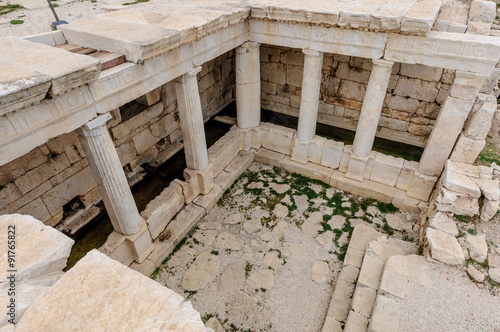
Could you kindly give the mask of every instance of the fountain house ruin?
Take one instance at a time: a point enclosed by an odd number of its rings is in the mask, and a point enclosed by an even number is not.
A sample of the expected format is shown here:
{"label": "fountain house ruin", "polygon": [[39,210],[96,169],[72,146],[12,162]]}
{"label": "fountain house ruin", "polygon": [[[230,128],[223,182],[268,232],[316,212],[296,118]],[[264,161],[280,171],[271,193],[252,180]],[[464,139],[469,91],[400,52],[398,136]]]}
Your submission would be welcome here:
{"label": "fountain house ruin", "polygon": [[[476,233],[463,234],[457,219],[468,216],[486,223],[498,214],[500,168],[473,164],[485,145],[497,107],[500,39],[490,28],[496,15],[496,3],[489,1],[393,0],[305,1],[267,0],[149,1],[57,27],[58,31],[21,38],[0,37],[0,217],[5,244],[8,225],[17,225],[19,298],[16,325],[9,324],[7,315],[2,316],[3,331],[133,330],[218,331],[231,327],[233,331],[398,331],[410,283],[430,286],[423,271],[428,264],[441,263],[463,267],[479,283],[500,284],[500,243]],[[307,269],[296,269],[313,285],[324,306],[308,308],[312,325],[289,326],[255,308],[263,301],[273,307],[274,284],[285,278],[278,269],[301,259],[311,259]],[[221,285],[228,292],[246,291],[216,315],[197,308],[213,305],[202,298],[203,289],[224,279],[242,283]],[[69,270],[62,273],[74,241],[60,233],[71,236],[91,228],[104,239]],[[140,202],[134,191],[146,175],[158,189],[152,197]],[[158,167],[170,174],[174,156],[180,157],[181,172],[161,182]],[[111,220],[107,232],[92,220],[104,214]],[[159,276],[168,287],[138,274]],[[221,122],[225,123],[211,141],[206,138]],[[227,257],[233,252],[242,253],[238,264]],[[4,291],[0,297],[7,306],[9,299]],[[172,263],[187,260],[183,268]],[[295,228],[304,232],[289,237]]]}

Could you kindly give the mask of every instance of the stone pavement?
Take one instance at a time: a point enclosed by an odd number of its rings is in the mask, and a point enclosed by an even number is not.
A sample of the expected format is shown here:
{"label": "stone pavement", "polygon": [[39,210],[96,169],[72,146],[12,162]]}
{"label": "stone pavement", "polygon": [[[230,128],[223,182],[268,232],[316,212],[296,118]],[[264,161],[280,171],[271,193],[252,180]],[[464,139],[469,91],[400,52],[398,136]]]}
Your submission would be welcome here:
{"label": "stone pavement", "polygon": [[207,325],[217,331],[232,330],[288,331],[321,330],[334,286],[354,227],[358,225],[393,234],[393,236],[410,240],[418,234],[418,226],[412,223],[419,219],[414,215],[395,211],[392,206],[337,190],[319,182],[274,168],[255,163],[235,183],[206,217],[201,220],[194,232],[183,241],[155,275],[156,280],[191,300],[195,309],[199,311]]}

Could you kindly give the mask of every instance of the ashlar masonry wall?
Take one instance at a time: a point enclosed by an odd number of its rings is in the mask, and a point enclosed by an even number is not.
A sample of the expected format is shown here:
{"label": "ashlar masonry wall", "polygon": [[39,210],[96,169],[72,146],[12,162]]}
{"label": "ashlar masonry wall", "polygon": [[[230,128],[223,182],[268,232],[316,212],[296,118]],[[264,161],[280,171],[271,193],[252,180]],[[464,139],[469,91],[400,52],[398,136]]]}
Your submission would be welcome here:
{"label": "ashlar masonry wall", "polygon": [[[445,69],[426,66],[394,63],[393,68],[376,136],[423,147],[429,137],[438,114],[454,78],[454,71]],[[367,84],[371,73],[372,65],[371,59],[333,54],[324,54],[318,122],[355,131],[357,125]],[[295,116],[298,116],[301,92],[304,58],[302,50],[265,45],[261,46],[262,108]]]}
{"label": "ashlar masonry wall", "polygon": [[[76,133],[72,132],[56,138],[36,148],[25,155],[0,167],[0,215],[16,213],[31,215],[49,225],[54,226],[64,218],[63,206],[76,198],[83,207],[88,207],[100,201],[100,194],[90,170],[89,165]],[[182,137],[179,120],[174,83],[173,81],[136,100],[144,105],[141,112],[134,112],[130,115],[123,114],[118,110],[112,111],[113,119],[107,125],[115,145],[122,165],[128,174],[133,174],[138,167],[147,162],[163,162],[183,147],[180,141]],[[234,100],[234,50],[203,64],[198,80],[202,108],[205,121]]]}

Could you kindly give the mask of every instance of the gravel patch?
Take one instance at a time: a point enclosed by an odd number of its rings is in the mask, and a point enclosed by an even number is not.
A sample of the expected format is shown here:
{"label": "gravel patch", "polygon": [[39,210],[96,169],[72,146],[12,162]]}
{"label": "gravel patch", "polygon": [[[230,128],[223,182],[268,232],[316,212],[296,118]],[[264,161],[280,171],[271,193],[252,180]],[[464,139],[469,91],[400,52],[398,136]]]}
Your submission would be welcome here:
{"label": "gravel patch", "polygon": [[408,285],[405,299],[397,299],[400,309],[401,317],[398,330],[407,332],[434,331],[467,332],[478,331],[500,331],[500,298],[491,294],[489,290],[480,288],[468,278],[464,269],[442,265],[430,264],[426,272],[432,282],[431,286],[427,287],[411,282]]}
{"label": "gravel patch", "polygon": [[[55,19],[47,3],[45,7],[34,9],[18,9],[10,13],[0,16],[0,36],[25,36],[38,34],[42,33],[51,32],[50,24],[55,21]],[[66,2],[55,1],[60,6],[55,8],[57,14],[60,20],[64,20],[71,24],[71,23],[81,19],[91,18],[97,15],[105,12],[101,7],[106,5],[100,1],[92,2],[89,0]],[[13,25],[9,22],[13,20],[23,20],[25,23]]]}

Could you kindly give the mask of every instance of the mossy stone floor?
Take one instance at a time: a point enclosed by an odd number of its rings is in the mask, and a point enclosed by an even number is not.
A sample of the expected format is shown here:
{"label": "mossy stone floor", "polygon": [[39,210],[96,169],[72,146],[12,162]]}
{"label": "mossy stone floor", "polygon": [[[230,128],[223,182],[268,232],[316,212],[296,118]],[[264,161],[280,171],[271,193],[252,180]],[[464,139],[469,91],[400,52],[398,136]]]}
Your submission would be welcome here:
{"label": "mossy stone floor", "polygon": [[323,183],[260,164],[255,162],[233,185],[210,212],[184,240],[153,275],[154,279],[190,299],[209,327],[217,331],[317,331],[321,330],[337,276],[340,271],[350,236],[355,225],[363,223],[396,237],[410,242],[417,238],[419,221],[417,216],[399,211],[394,206],[338,190]]}

